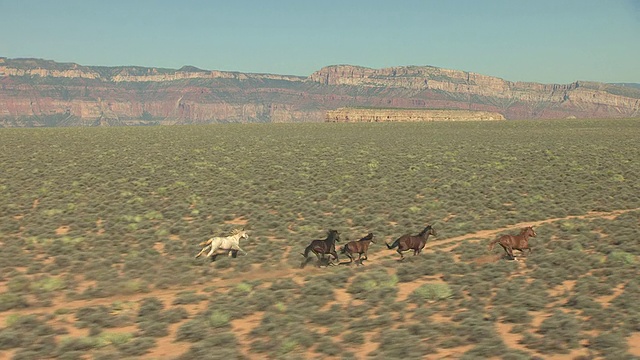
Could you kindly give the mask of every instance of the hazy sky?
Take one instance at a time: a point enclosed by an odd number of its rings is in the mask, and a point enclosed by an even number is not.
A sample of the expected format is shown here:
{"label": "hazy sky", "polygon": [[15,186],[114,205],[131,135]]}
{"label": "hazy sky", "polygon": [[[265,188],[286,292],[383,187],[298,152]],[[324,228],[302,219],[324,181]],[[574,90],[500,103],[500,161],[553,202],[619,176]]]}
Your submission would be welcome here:
{"label": "hazy sky", "polygon": [[347,64],[377,68],[410,65],[428,65],[475,72],[514,81],[530,81],[546,83],[567,83],[577,80],[612,82],[640,82],[640,0],[338,0],[209,0],[0,0],[0,56],[12,58],[31,57],[90,65],[132,65],[173,68],[191,65],[204,69],[307,76],[326,65]]}

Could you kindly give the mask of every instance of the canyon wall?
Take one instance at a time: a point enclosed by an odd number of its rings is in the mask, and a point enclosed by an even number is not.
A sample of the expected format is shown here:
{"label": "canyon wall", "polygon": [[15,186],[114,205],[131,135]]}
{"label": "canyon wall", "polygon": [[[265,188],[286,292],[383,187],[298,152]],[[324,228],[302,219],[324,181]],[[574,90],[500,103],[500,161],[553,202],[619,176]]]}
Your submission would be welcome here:
{"label": "canyon wall", "polygon": [[326,121],[328,112],[341,108],[376,108],[465,110],[475,114],[483,112],[500,115],[507,119],[640,117],[640,89],[624,86],[580,81],[569,84],[544,84],[508,81],[490,76],[426,66],[374,69],[345,65],[325,67],[307,77],[203,70],[188,65],[178,70],[140,67],[110,67],[88,66],[37,59],[14,59],[0,58],[0,126],[71,126],[227,123],[232,122],[285,122]]}

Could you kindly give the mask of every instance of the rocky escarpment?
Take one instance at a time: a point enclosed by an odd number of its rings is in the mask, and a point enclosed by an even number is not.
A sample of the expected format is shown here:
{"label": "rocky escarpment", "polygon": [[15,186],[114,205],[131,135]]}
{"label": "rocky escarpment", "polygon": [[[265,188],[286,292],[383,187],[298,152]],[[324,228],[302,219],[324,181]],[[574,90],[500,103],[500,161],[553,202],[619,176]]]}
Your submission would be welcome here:
{"label": "rocky escarpment", "polygon": [[342,108],[331,111],[328,111],[326,115],[326,121],[331,122],[413,122],[436,121],[484,121],[505,120],[503,115],[495,112],[460,110],[432,110],[424,109],[420,110],[414,109],[372,109],[350,108]]}
{"label": "rocky escarpment", "polygon": [[237,80],[262,79],[293,81],[303,81],[305,77],[267,74],[256,74],[235,72],[202,70],[192,66],[185,66],[179,70],[131,66],[127,67],[91,67],[70,63],[57,63],[49,60],[31,59],[16,60],[12,59],[0,58],[0,76],[29,77],[43,77],[77,79],[97,79],[107,82],[163,82],[190,79],[233,79]]}
{"label": "rocky escarpment", "polygon": [[640,89],[599,83],[581,82],[561,85],[513,82],[474,73],[430,67],[405,67],[374,69],[344,65],[326,67],[307,77],[269,74],[253,74],[204,70],[188,66],[178,69],[85,66],[37,59],[0,59],[0,126],[79,126],[102,125],[180,124],[234,122],[284,122],[325,121],[327,112],[343,107],[425,109],[451,109],[500,113],[507,119],[620,117],[640,116]]}
{"label": "rocky escarpment", "polygon": [[445,94],[461,103],[493,105],[493,109],[506,114],[508,118],[535,117],[557,117],[578,109],[589,109],[594,116],[612,117],[619,116],[640,116],[640,90],[629,88],[625,89],[618,86],[588,82],[576,82],[569,84],[544,84],[528,82],[511,82],[498,78],[469,72],[431,67],[398,67],[382,69],[373,69],[344,65],[325,67],[310,76],[311,80],[326,85],[338,86],[343,85],[370,88],[400,88],[409,90],[416,94],[428,92],[436,92]]}

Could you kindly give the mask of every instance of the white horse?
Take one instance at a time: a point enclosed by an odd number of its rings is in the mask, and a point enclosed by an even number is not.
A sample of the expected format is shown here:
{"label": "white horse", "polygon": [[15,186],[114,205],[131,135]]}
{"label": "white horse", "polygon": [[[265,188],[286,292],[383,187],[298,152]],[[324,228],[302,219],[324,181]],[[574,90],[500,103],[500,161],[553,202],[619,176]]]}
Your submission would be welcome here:
{"label": "white horse", "polygon": [[210,257],[216,253],[216,254],[220,251],[226,252],[230,256],[238,251],[240,251],[246,255],[248,253],[241,248],[240,249],[239,242],[242,238],[248,240],[248,231],[244,230],[245,229],[239,230],[235,229],[232,231],[232,235],[225,237],[213,237],[204,242],[203,242],[198,245],[204,246],[202,249],[195,257],[196,258],[200,257],[209,247],[210,249],[206,257]]}

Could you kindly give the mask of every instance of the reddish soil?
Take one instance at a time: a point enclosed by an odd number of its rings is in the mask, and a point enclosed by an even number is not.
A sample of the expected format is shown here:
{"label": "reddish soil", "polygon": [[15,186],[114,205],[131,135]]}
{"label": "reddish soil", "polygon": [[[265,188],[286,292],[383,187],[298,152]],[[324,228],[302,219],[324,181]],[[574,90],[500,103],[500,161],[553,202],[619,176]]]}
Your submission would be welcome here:
{"label": "reddish soil", "polygon": [[249,221],[241,217],[238,217],[228,221],[225,221],[225,224],[235,225],[242,226],[246,226],[248,222]]}
{"label": "reddish soil", "polygon": [[248,349],[250,348],[251,340],[249,334],[253,329],[259,325],[265,312],[256,312],[244,318],[231,321],[231,325],[234,333],[238,339],[240,346],[241,351],[244,356],[248,358],[255,358],[254,354],[249,354]]}
{"label": "reddish soil", "polygon": [[629,345],[629,353],[634,356],[639,357],[640,357],[640,332],[635,332],[629,337],[628,341]]}
{"label": "reddish soil", "polygon": [[70,228],[69,226],[60,226],[55,230],[55,234],[58,235],[65,235],[69,232]]}

